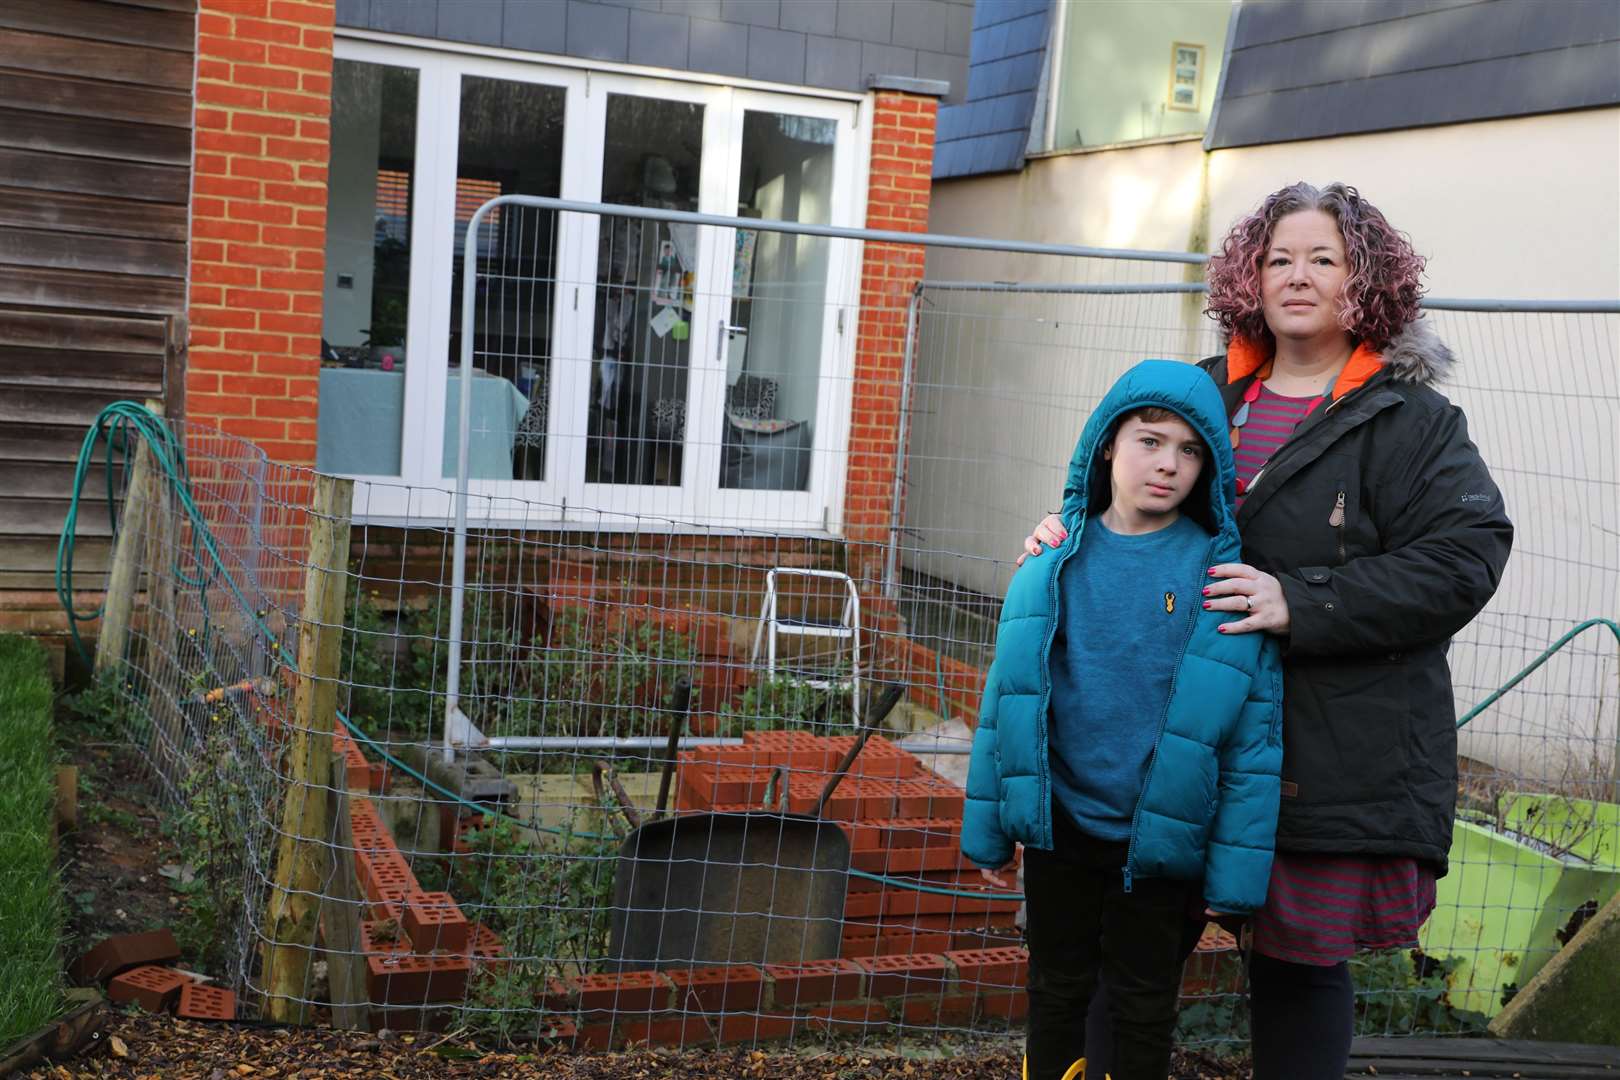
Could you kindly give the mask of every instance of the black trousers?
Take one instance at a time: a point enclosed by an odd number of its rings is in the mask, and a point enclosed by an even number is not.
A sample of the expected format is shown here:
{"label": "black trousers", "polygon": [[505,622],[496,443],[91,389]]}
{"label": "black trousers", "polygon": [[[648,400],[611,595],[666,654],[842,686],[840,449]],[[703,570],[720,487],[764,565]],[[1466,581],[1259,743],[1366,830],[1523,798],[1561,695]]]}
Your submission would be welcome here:
{"label": "black trousers", "polygon": [[1164,879],[1135,878],[1131,893],[1124,892],[1125,843],[1101,842],[1080,832],[1059,812],[1054,813],[1054,851],[1024,850],[1024,882],[1027,916],[1026,934],[1030,956],[1027,1057],[1029,1080],[1060,1080],[1073,1063],[1086,1055],[1086,1014],[1100,976],[1107,981],[1113,1046],[1112,1080],[1163,1080],[1168,1073],[1184,953],[1182,943],[1187,905],[1197,883]]}

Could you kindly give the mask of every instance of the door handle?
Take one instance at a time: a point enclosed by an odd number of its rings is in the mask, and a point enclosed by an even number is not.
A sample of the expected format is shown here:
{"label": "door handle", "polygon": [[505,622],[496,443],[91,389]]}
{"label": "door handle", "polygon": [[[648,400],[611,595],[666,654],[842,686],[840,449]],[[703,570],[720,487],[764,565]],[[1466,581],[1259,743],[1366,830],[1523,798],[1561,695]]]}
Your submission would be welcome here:
{"label": "door handle", "polygon": [[716,344],[716,364],[724,362],[724,347],[729,335],[735,333],[747,333],[748,327],[730,324],[724,319],[719,319],[719,328]]}

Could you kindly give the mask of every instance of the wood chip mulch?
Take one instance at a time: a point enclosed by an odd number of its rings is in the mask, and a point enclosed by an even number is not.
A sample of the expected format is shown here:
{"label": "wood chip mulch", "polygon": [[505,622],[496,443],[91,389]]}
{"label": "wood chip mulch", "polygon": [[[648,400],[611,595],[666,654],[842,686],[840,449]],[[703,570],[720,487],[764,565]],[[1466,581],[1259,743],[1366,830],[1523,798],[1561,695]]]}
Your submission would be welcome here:
{"label": "wood chip mulch", "polygon": [[[513,1077],[552,1080],[765,1080],[1011,1080],[1019,1076],[1020,1052],[1014,1048],[974,1056],[927,1060],[904,1057],[879,1049],[768,1051],[737,1049],[640,1050],[611,1054],[588,1054],[554,1050],[527,1053],[491,1050],[468,1041],[444,1040],[442,1036],[372,1035],[361,1033],[186,1022],[168,1016],[116,1015],[94,1047],[76,1060],[36,1067],[22,1076],[66,1080],[87,1077],[138,1080],[260,1080],[325,1077],[429,1078]],[[1237,1080],[1240,1074],[1203,1055],[1178,1051],[1172,1080]]]}

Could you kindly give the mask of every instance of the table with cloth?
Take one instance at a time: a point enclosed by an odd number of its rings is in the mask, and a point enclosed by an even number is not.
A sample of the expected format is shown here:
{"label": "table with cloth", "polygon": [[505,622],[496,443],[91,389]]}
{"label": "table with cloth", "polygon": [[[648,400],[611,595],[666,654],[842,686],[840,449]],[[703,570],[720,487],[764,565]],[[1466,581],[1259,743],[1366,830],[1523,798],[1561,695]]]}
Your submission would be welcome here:
{"label": "table with cloth", "polygon": [[[317,468],[328,473],[367,476],[398,476],[401,472],[401,443],[403,438],[404,372],[367,369],[325,368],[320,371]],[[471,407],[470,476],[475,479],[511,479],[513,475],[513,445],[517,428],[529,404],[510,380],[476,371]],[[453,477],[456,473],[459,426],[460,370],[452,369],[443,398],[446,409],[443,446],[444,476]]]}

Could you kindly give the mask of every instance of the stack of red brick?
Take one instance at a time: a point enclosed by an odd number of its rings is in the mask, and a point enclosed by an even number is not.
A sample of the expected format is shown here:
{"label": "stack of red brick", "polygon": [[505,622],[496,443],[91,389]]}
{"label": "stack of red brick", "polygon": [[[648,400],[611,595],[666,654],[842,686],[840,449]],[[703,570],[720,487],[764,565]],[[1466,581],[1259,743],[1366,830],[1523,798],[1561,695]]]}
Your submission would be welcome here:
{"label": "stack of red brick", "polygon": [[195,1020],[235,1020],[235,996],[232,991],[200,982],[194,975],[168,966],[180,958],[180,948],[170,929],[122,935],[104,940],[79,959],[69,973],[80,983],[104,983],[109,1000],[118,1004],[134,1003],[153,1013],[172,1009],[178,1017]]}

